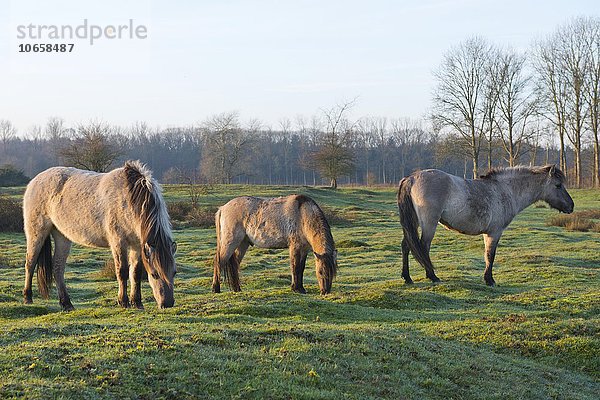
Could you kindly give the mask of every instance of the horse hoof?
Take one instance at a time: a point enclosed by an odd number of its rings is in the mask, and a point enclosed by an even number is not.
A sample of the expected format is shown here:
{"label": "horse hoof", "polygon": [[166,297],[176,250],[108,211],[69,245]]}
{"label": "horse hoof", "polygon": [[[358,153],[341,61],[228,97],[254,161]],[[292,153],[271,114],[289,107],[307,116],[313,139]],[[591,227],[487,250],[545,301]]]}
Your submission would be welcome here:
{"label": "horse hoof", "polygon": [[410,285],[414,284],[413,280],[410,278],[406,279],[405,280],[405,284]]}
{"label": "horse hoof", "polygon": [[65,312],[69,312],[75,310],[74,306],[71,304],[65,304],[67,305],[62,305],[62,310]]}
{"label": "horse hoof", "polygon": [[33,302],[31,298],[24,298],[24,299],[23,303],[26,304],[32,304]]}
{"label": "horse hoof", "polygon": [[[292,288],[292,291],[296,293],[305,294],[307,293],[305,289],[302,287],[300,288]],[[320,292],[323,294],[323,291]]]}
{"label": "horse hoof", "polygon": [[221,292],[220,287],[213,287],[212,290],[213,293],[219,293]]}
{"label": "horse hoof", "polygon": [[496,285],[495,281],[491,280],[493,281],[486,281],[486,285],[490,287],[495,287]]}
{"label": "horse hoof", "polygon": [[441,282],[441,278],[440,280],[437,276],[432,276],[434,277],[429,277],[429,278],[433,283],[437,283]]}

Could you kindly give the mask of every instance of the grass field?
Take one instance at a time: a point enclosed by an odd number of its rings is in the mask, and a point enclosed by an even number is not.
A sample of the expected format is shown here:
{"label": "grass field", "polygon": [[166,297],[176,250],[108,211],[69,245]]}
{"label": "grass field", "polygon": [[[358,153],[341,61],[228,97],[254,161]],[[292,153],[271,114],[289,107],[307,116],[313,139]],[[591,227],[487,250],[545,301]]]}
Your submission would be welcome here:
{"label": "grass field", "polygon": [[[396,211],[394,189],[348,188],[336,190],[304,188],[231,186],[217,187],[201,200],[204,206],[217,206],[240,194],[270,196],[301,192],[313,197],[337,218],[332,230],[339,250],[339,274],[330,295],[320,297],[310,256],[305,277],[307,295],[291,293],[287,251],[250,249],[242,266],[242,293],[210,293],[215,229],[181,229],[174,233],[179,246],[174,309],[157,310],[147,282],[143,287],[146,311],[123,309],[116,307],[117,284],[98,272],[109,255],[107,250],[74,247],[67,266],[67,282],[76,311],[61,313],[56,296],[44,301],[35,292],[33,305],[22,305],[24,234],[0,234],[0,256],[8,265],[0,267],[0,398],[98,398],[183,399],[187,398],[424,399],[596,399],[600,398],[600,232],[567,232],[563,228],[546,226],[546,220],[557,212],[546,208],[530,207],[512,223],[500,242],[494,273],[498,287],[490,288],[483,283],[483,239],[461,235],[440,228],[432,246],[432,257],[442,283],[434,285],[424,278],[424,270],[411,259],[413,286],[402,284],[400,251],[401,231]],[[600,191],[572,191],[577,210],[600,209]],[[185,200],[185,188],[168,186],[166,194],[168,201]],[[19,198],[20,188],[7,192]]]}

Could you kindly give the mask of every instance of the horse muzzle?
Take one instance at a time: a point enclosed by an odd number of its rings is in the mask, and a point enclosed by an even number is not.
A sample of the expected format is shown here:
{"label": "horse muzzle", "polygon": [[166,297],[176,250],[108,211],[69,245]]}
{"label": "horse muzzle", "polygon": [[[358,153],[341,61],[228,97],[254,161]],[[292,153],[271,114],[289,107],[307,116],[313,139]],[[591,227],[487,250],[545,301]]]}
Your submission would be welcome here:
{"label": "horse muzzle", "polygon": [[173,307],[175,302],[174,299],[170,299],[164,301],[159,304],[158,305],[159,309],[164,309]]}

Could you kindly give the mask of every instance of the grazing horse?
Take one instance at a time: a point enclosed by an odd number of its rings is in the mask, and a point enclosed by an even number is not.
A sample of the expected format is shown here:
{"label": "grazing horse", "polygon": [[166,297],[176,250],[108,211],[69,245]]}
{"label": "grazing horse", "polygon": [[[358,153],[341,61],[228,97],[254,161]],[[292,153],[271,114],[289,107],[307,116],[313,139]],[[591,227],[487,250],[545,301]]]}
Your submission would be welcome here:
{"label": "grazing horse", "polygon": [[233,291],[240,291],[239,266],[249,246],[254,245],[261,248],[289,248],[292,279],[291,289],[296,292],[306,293],[303,283],[303,275],[308,252],[312,249],[315,256],[316,272],[320,288],[321,294],[329,293],[337,267],[337,253],[329,225],[323,212],[313,199],[303,195],[289,195],[291,196],[267,199],[246,196],[235,198],[219,208],[215,216],[216,235],[217,241],[212,288],[215,293],[220,293],[220,279],[222,274]]}
{"label": "grazing horse", "polygon": [[[564,186],[565,176],[554,164],[541,167],[517,167],[493,169],[478,179],[467,180],[433,169],[418,171],[400,181],[398,195],[398,204],[400,219],[404,235],[402,242],[403,269],[402,275],[406,283],[413,283],[409,273],[408,255],[410,251],[418,262],[425,268],[427,277],[435,282],[440,280],[435,274],[429,254],[431,244],[438,222],[447,228],[464,234],[473,235],[483,234],[485,246],[485,259],[486,265],[484,276],[486,284],[490,286],[496,285],[492,275],[492,267],[498,242],[503,232],[517,214],[533,203],[540,200],[547,202],[551,207],[566,213],[572,213],[575,204]],[[421,227],[421,238],[418,237],[418,227]]]}
{"label": "grazing horse", "polygon": [[[159,185],[145,166],[138,161],[128,161],[124,166],[107,173],[99,173],[64,167],[54,167],[40,173],[28,184],[23,200],[24,224],[27,243],[25,286],[23,292],[25,303],[32,303],[32,281],[34,270],[37,264],[38,287],[42,296],[47,299],[53,276],[56,282],[60,304],[65,312],[73,309],[64,281],[65,264],[72,242],[91,247],[111,247],[116,275],[119,285],[118,302],[122,307],[134,306],[143,309],[140,286],[142,273],[145,267],[155,300],[160,308],[170,307],[174,305],[173,284],[176,267],[174,256],[176,245],[172,238],[169,218]],[[127,295],[127,277],[131,280],[131,304]],[[52,257],[50,235],[54,239],[55,251]]]}

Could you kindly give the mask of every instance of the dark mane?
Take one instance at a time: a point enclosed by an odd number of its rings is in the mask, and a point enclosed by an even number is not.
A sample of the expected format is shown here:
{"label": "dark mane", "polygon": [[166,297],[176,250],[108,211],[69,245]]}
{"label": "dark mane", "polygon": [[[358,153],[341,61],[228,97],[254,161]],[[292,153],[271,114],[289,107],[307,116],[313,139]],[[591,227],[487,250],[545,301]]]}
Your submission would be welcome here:
{"label": "dark mane", "polygon": [[527,172],[533,174],[549,174],[552,170],[552,176],[556,178],[563,182],[567,179],[565,175],[556,165],[547,165],[545,166],[538,166],[530,167],[526,166],[504,167],[496,167],[489,169],[484,175],[480,175],[478,179],[488,180],[495,179],[501,176],[509,174],[513,174]]}
{"label": "dark mane", "polygon": [[160,186],[152,177],[150,171],[140,161],[127,161],[124,166],[124,171],[126,176],[128,187],[130,204],[139,218],[141,225],[140,229],[142,245],[146,242],[155,249],[158,256],[161,269],[160,273],[167,276],[174,264],[174,259],[171,250],[172,241],[170,224],[164,201],[162,197]]}

